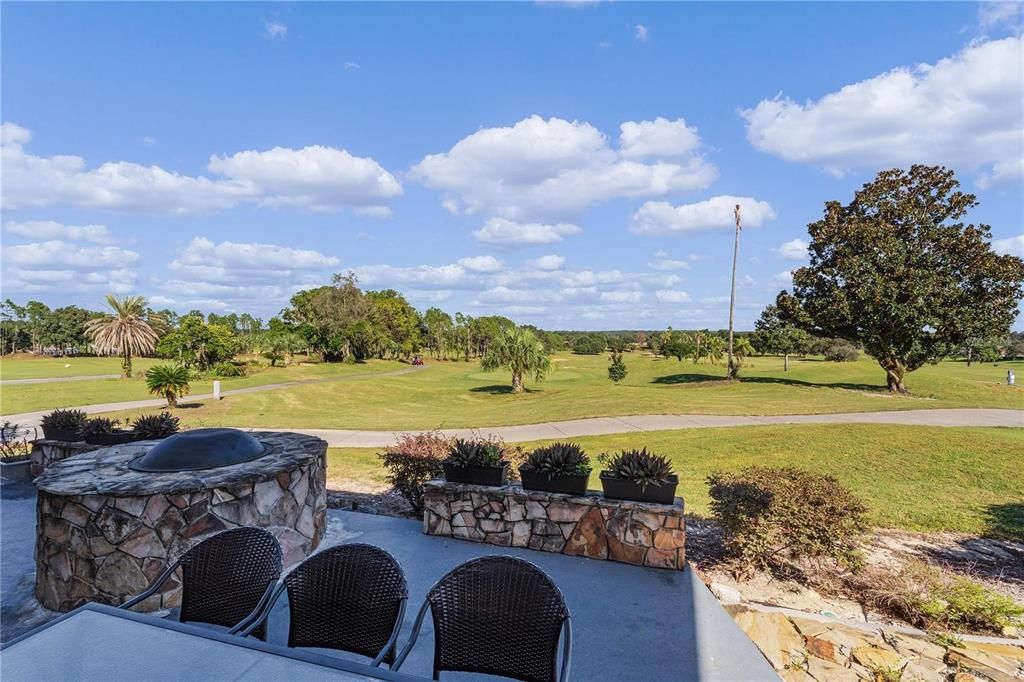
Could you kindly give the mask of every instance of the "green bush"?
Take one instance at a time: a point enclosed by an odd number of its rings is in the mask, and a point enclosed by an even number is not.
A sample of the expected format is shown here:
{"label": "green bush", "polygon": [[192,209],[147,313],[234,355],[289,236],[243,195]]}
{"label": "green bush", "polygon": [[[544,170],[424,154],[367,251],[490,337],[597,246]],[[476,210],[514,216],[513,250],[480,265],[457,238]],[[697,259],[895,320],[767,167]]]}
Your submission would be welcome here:
{"label": "green bush", "polygon": [[626,378],[628,371],[623,360],[621,351],[612,351],[608,372],[609,379],[616,383],[620,382]]}
{"label": "green bush", "polygon": [[605,351],[607,344],[607,340],[603,335],[596,333],[587,333],[579,336],[573,341],[572,348],[573,352],[579,354],[599,354]]}
{"label": "green bush", "polygon": [[851,362],[858,360],[859,354],[856,346],[847,341],[840,339],[832,339],[824,346],[822,354],[825,360],[835,362]]}
{"label": "green bush", "polygon": [[245,369],[242,367],[232,362],[222,362],[211,367],[211,372],[214,377],[221,378],[228,378],[245,376]]}
{"label": "green bush", "polygon": [[387,479],[410,505],[416,515],[423,513],[423,483],[438,477],[443,473],[442,461],[447,457],[452,440],[436,431],[416,434],[407,434],[402,436],[397,443],[378,454],[387,472]]}
{"label": "green bush", "polygon": [[554,443],[550,445],[539,447],[530,453],[523,464],[523,468],[532,469],[549,476],[564,475],[589,475],[591,471],[589,460],[583,449],[577,443]]}
{"label": "green bush", "polygon": [[708,478],[711,511],[723,528],[728,551],[748,570],[756,568],[769,569],[782,567],[789,561],[830,559],[852,569],[860,568],[859,539],[867,527],[865,505],[834,478],[794,468],[751,467],[738,472],[716,472]]}

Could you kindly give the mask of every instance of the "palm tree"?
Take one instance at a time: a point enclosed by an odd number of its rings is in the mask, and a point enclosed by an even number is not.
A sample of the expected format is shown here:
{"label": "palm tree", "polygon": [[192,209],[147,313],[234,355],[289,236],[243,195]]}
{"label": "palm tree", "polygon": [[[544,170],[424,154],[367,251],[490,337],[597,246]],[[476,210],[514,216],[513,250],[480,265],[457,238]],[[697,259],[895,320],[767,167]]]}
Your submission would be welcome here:
{"label": "palm tree", "polygon": [[158,333],[154,327],[155,320],[147,320],[147,300],[140,296],[129,296],[118,298],[109,294],[106,299],[113,313],[88,321],[84,330],[99,354],[118,354],[122,359],[122,377],[131,378],[133,355],[143,355],[152,353],[159,338]]}
{"label": "palm tree", "polygon": [[500,369],[508,369],[512,374],[512,392],[517,393],[524,391],[523,378],[525,374],[531,374],[536,381],[541,381],[551,367],[550,357],[543,344],[532,331],[523,327],[503,328],[491,342],[482,360],[481,366],[484,371],[492,371]]}
{"label": "palm tree", "polygon": [[189,370],[183,366],[167,365],[155,365],[148,369],[145,376],[148,389],[151,394],[165,397],[169,408],[175,408],[177,404],[177,398],[190,393],[189,376]]}

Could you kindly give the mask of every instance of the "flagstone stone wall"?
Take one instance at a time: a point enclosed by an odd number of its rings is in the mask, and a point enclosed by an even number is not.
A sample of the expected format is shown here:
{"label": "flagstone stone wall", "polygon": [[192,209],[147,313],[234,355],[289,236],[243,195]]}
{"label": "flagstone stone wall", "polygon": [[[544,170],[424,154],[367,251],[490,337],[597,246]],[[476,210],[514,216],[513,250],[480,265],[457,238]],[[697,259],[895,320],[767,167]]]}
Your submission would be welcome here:
{"label": "flagstone stone wall", "polygon": [[[65,612],[89,601],[116,605],[141,592],[173,561],[195,544],[214,533],[237,526],[259,526],[271,531],[281,543],[286,567],[313,553],[326,531],[326,442],[314,437],[291,433],[253,432],[255,437],[272,448],[268,454],[245,463],[205,470],[155,473],[130,470],[126,464],[157,443],[152,441],[94,450],[52,463],[38,480],[35,595],[44,607]],[[135,608],[148,611],[180,605],[181,585],[173,575],[158,593]]]}
{"label": "flagstone stone wall", "polygon": [[659,568],[682,570],[685,566],[685,518],[682,498],[677,498],[674,506],[607,499],[595,492],[580,496],[523,490],[519,484],[495,487],[451,483],[439,479],[424,484],[424,533],[503,546],[518,547]]}
{"label": "flagstone stone wall", "polygon": [[71,442],[43,439],[34,441],[30,456],[30,471],[33,478],[41,475],[50,464],[81,453],[97,450],[102,446],[86,443],[85,441]]}

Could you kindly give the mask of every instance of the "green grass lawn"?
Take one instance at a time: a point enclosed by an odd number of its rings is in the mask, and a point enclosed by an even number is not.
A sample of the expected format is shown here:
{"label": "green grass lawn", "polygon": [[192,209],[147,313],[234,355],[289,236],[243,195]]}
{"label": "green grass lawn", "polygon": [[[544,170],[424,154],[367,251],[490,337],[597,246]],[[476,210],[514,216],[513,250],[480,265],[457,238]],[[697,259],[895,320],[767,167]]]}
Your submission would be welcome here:
{"label": "green grass lawn", "polygon": [[[21,354],[0,358],[0,379],[5,380],[70,377],[100,375],[121,374],[121,362],[119,358],[107,357],[62,357],[58,358]],[[134,358],[133,363],[133,372],[144,371],[156,363],[167,362],[156,358]]]}
{"label": "green grass lawn", "polygon": [[381,429],[494,426],[613,415],[686,413],[752,415],[824,413],[950,407],[992,407],[1024,409],[1024,386],[1008,387],[1003,380],[1009,366],[1024,377],[1024,361],[1002,362],[998,366],[949,362],[927,366],[909,376],[910,397],[890,396],[885,389],[884,374],[875,362],[831,363],[818,360],[791,360],[791,371],[783,372],[781,358],[754,358],[739,383],[725,382],[723,367],[659,359],[635,353],[626,358],[629,376],[618,386],[606,379],[607,356],[557,355],[549,379],[539,384],[530,382],[526,394],[510,395],[507,373],[482,373],[476,363],[429,361],[425,371],[401,376],[379,377],[357,384],[314,384],[278,391],[233,397],[181,413],[185,423],[234,426]]}
{"label": "green grass lawn", "polygon": [[[954,531],[1001,536],[1024,540],[1024,469],[1021,465],[1021,454],[1024,450],[1024,429],[915,427],[844,424],[717,428],[587,437],[576,439],[594,459],[600,452],[643,446],[670,457],[680,478],[679,493],[685,498],[688,514],[707,515],[708,509],[706,478],[714,470],[735,470],[752,465],[793,466],[833,475],[868,503],[871,522],[879,526],[924,531]],[[328,455],[329,488],[341,490],[388,487],[374,449],[330,449]],[[590,481],[591,488],[600,489],[596,469]]]}
{"label": "green grass lawn", "polygon": [[[0,387],[0,414],[11,414],[56,408],[155,398],[147,392],[143,377],[134,377],[130,379],[104,379],[38,384],[19,384]],[[264,366],[248,376],[221,380],[223,391],[241,388],[294,381],[307,381],[398,370],[409,366],[391,361],[375,361],[363,364],[348,364],[340,363],[322,364],[304,363],[272,368]],[[206,394],[212,392],[213,379],[202,379],[191,382],[191,394]],[[187,421],[194,416],[202,420],[200,413],[206,411],[205,407],[181,410],[182,420]],[[157,362],[150,359],[142,359],[132,362],[137,372]],[[113,362],[114,372],[120,371],[119,360],[107,358],[88,358],[88,360]],[[201,423],[193,418],[191,423]],[[152,412],[151,408],[140,412]],[[182,402],[189,403],[187,396]],[[240,400],[241,396],[230,399]]]}

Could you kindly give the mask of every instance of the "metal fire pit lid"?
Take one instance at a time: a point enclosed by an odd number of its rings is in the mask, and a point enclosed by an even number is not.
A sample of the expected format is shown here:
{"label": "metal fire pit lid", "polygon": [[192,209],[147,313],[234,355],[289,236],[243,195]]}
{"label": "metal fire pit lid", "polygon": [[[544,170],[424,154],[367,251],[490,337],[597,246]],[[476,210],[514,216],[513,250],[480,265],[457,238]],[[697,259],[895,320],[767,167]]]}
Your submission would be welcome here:
{"label": "metal fire pit lid", "polygon": [[250,434],[236,429],[224,428],[202,428],[179,433],[166,438],[143,455],[132,460],[127,466],[133,470],[147,472],[171,472],[209,469],[243,463],[260,457],[269,452],[270,446],[265,445]]}

